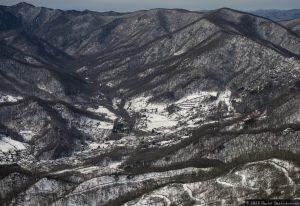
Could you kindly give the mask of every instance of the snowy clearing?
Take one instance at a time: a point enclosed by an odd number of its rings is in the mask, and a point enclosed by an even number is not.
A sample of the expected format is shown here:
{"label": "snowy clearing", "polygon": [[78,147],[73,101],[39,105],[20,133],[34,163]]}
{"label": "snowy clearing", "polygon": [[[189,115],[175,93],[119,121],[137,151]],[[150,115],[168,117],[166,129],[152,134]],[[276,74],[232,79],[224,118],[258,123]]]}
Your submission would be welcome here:
{"label": "snowy clearing", "polygon": [[169,118],[166,117],[158,114],[149,114],[148,118],[146,119],[148,120],[147,125],[147,130],[151,130],[157,128],[169,128],[174,126],[177,125],[177,122],[169,119]]}
{"label": "snowy clearing", "polygon": [[174,56],[177,56],[182,54],[186,52],[185,51],[184,49],[180,50],[179,50],[174,53]]}
{"label": "snowy clearing", "polygon": [[18,102],[16,101],[20,100],[24,98],[17,96],[6,95],[0,94],[0,103],[9,102]]}
{"label": "snowy clearing", "polygon": [[18,141],[13,140],[10,138],[6,137],[2,137],[2,139],[0,141],[0,151],[4,152],[5,153],[11,151],[25,150],[26,148],[24,144]]}
{"label": "snowy clearing", "polygon": [[231,98],[231,92],[230,90],[226,90],[220,93],[216,102],[216,104],[219,104],[219,102],[223,102],[227,105],[228,109],[228,110],[232,111],[233,109],[233,107],[230,100]]}
{"label": "snowy clearing", "polygon": [[113,120],[117,119],[117,116],[112,112],[106,108],[102,106],[100,106],[96,109],[92,108],[89,108],[86,110],[100,114],[104,114],[107,118]]}
{"label": "snowy clearing", "polygon": [[18,133],[27,141],[30,141],[35,134],[33,131],[27,131],[23,130]]}

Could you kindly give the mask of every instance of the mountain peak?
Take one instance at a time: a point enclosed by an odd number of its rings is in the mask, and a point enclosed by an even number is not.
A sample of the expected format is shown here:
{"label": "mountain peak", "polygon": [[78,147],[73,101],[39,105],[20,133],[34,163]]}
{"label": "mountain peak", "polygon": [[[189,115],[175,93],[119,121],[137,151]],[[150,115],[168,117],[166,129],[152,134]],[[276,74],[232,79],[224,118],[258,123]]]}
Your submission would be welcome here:
{"label": "mountain peak", "polygon": [[21,2],[17,4],[14,6],[21,7],[35,7],[35,6],[26,2]]}

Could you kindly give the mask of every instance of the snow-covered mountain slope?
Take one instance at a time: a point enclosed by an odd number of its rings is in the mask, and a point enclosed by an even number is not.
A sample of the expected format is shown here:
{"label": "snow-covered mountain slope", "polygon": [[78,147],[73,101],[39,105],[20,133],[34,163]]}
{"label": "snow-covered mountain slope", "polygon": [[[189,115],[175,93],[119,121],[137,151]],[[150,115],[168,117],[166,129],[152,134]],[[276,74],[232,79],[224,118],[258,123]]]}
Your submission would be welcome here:
{"label": "snow-covered mountain slope", "polygon": [[300,198],[300,164],[299,159],[300,137],[300,38],[290,26],[295,24],[277,23],[262,17],[226,8],[204,13],[176,10],[155,9],[129,13],[78,11],[64,11],[37,7],[24,3],[8,7],[0,5],[0,205],[229,205],[237,205],[250,198]]}
{"label": "snow-covered mountain slope", "polygon": [[299,35],[300,35],[300,18],[296,18],[288,21],[281,21],[280,23],[286,27],[291,29],[293,31]]}

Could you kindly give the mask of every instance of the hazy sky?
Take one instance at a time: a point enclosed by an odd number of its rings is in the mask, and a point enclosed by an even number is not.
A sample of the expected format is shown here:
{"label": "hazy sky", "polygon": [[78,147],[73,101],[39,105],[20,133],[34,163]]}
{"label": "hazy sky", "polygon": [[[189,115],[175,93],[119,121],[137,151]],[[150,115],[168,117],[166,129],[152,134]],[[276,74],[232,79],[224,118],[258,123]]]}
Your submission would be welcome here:
{"label": "hazy sky", "polygon": [[[36,6],[42,6],[46,7],[64,9],[64,10],[68,9],[83,10],[85,9],[97,11],[108,11],[112,10],[117,11],[131,11],[154,8],[182,8],[192,10],[214,9],[222,7],[229,7],[242,10],[261,9],[300,9],[300,0],[22,0],[28,3],[32,4]],[[23,1],[15,0],[0,0],[0,5],[12,5]]]}

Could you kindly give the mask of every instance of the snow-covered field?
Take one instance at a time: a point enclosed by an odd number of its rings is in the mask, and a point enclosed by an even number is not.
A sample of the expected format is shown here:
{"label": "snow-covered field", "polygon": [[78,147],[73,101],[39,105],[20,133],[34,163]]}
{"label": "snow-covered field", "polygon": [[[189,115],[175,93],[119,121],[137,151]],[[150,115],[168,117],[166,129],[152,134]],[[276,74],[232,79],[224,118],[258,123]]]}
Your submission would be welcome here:
{"label": "snow-covered field", "polygon": [[0,136],[0,164],[10,164],[17,161],[24,159],[25,159],[24,153],[27,151],[26,148],[30,146],[25,143],[24,143],[14,140],[9,137],[5,136]]}
{"label": "snow-covered field", "polygon": [[18,141],[17,141],[5,136],[2,136],[0,140],[0,151],[5,153],[10,151],[14,151],[25,150],[26,148],[24,144]]}
{"label": "snow-covered field", "polygon": [[102,106],[100,106],[96,109],[92,108],[89,108],[86,110],[100,114],[104,114],[106,117],[107,118],[113,121],[116,119],[117,119],[117,118],[116,114],[115,114],[106,108]]}
{"label": "snow-covered field", "polygon": [[[132,99],[125,104],[125,109],[130,113],[137,112],[141,114],[141,119],[137,128],[147,131],[151,131],[155,129],[163,133],[167,133],[171,130],[176,131],[184,126],[186,128],[190,127],[191,128],[199,126],[199,122],[203,121],[207,115],[213,111],[220,103],[226,105],[228,112],[235,111],[231,103],[231,93],[228,89],[224,91],[219,93],[215,91],[199,91],[185,96],[177,101],[172,105],[165,103],[155,103],[150,101],[151,97],[137,97]],[[173,106],[175,107],[175,110],[171,115],[168,111],[168,107]]]}
{"label": "snow-covered field", "polygon": [[0,94],[0,103],[7,102],[17,102],[19,100],[23,99],[22,97],[9,95]]}

